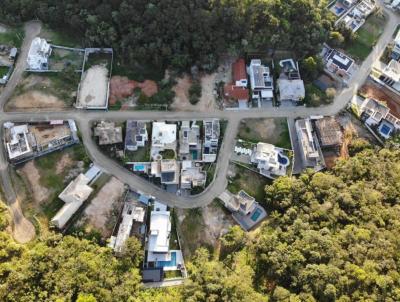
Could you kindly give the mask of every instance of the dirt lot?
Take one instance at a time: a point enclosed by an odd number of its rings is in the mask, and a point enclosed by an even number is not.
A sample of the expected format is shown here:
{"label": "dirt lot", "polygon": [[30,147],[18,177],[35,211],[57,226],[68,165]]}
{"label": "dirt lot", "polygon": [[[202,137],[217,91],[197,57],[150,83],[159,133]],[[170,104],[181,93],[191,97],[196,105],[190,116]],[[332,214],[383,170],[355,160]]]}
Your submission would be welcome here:
{"label": "dirt lot", "polygon": [[214,201],[206,207],[188,210],[183,210],[181,209],[177,210],[177,214],[179,222],[179,232],[181,241],[184,251],[186,257],[190,258],[199,247],[203,246],[215,251],[218,252],[219,246],[219,238],[225,234],[231,226],[236,225],[230,214],[216,201]]}
{"label": "dirt lot", "polygon": [[14,94],[10,100],[6,105],[6,110],[28,110],[40,108],[50,108],[53,110],[61,110],[69,107],[72,99],[74,100],[76,96],[77,83],[71,82],[67,83],[60,77],[54,74],[47,76],[32,74],[25,74],[25,78],[19,83],[14,92]]}
{"label": "dirt lot", "polygon": [[106,238],[110,236],[112,230],[107,224],[109,216],[112,211],[114,206],[121,198],[125,190],[123,183],[114,177],[112,177],[100,190],[94,198],[90,202],[90,204],[85,208],[84,215],[81,220],[84,220],[86,225],[90,228],[92,227],[100,231],[103,237]]}
{"label": "dirt lot", "polygon": [[173,91],[174,91],[176,95],[174,101],[171,106],[172,110],[182,111],[194,111],[207,112],[212,111],[218,108],[216,101],[216,97],[214,93],[215,88],[215,84],[217,73],[201,76],[202,95],[199,102],[195,105],[190,104],[189,99],[189,90],[191,86],[192,82],[189,76],[185,75],[184,77],[177,80],[177,84],[173,87]]}
{"label": "dirt lot", "polygon": [[22,167],[20,171],[25,175],[30,184],[30,188],[31,188],[33,194],[33,198],[36,203],[41,203],[49,199],[50,195],[50,190],[40,184],[40,175],[39,171],[35,165],[34,161],[29,161]]}
{"label": "dirt lot", "polygon": [[100,107],[105,105],[108,86],[108,70],[106,67],[99,65],[95,65],[88,69],[83,76],[78,97],[78,106],[87,107]]}
{"label": "dirt lot", "polygon": [[148,97],[152,96],[158,92],[158,87],[156,82],[151,80],[146,80],[143,82],[139,82],[132,80],[130,80],[126,77],[116,76],[112,76],[110,83],[110,95],[109,99],[110,105],[114,105],[118,100],[122,100],[128,98],[134,94],[135,89],[140,89],[144,95]]}
{"label": "dirt lot", "polygon": [[291,146],[287,122],[285,118],[277,118],[275,119],[256,119],[242,120],[241,123],[238,138],[255,143],[260,142],[264,142],[276,145],[277,146],[288,149],[291,149]]}

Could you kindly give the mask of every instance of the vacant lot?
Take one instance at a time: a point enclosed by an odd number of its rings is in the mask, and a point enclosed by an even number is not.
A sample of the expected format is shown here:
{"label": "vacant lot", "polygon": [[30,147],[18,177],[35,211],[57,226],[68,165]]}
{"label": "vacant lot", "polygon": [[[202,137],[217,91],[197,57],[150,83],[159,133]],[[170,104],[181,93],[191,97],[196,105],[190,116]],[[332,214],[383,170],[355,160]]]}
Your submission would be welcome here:
{"label": "vacant lot", "polygon": [[233,164],[229,165],[228,180],[228,190],[235,194],[242,190],[246,191],[250,195],[254,197],[257,201],[263,204],[265,197],[265,186],[272,183],[272,180],[265,177],[244,167]]}
{"label": "vacant lot", "polygon": [[184,251],[184,255],[188,261],[190,258],[199,247],[205,247],[218,254],[219,248],[219,238],[225,234],[231,226],[236,225],[230,214],[216,201],[214,201],[206,207],[187,210],[179,210],[177,211],[179,223],[179,232],[181,241]]}
{"label": "vacant lot", "polygon": [[10,100],[6,105],[6,110],[27,110],[41,108],[57,110],[71,107],[76,98],[76,93],[79,82],[79,74],[73,73],[64,73],[40,75],[31,73],[25,73],[25,77],[18,85],[15,90],[13,95]]}
{"label": "vacant lot", "polygon": [[345,49],[353,58],[363,61],[369,54],[381,35],[387,21],[383,15],[377,13],[370,16],[362,27],[358,30],[356,34],[357,36],[354,42]]}
{"label": "vacant lot", "polygon": [[83,108],[90,107],[102,107],[106,105],[107,101],[108,77],[108,69],[101,65],[96,65],[91,67],[84,73],[80,87],[77,103],[78,106],[82,106]]}
{"label": "vacant lot", "polygon": [[125,190],[123,183],[114,177],[111,177],[101,188],[85,209],[81,221],[84,221],[85,227],[85,231],[89,233],[94,229],[100,232],[103,238],[108,238],[111,234],[114,225],[108,223],[111,217],[114,213],[114,209],[122,198]]}
{"label": "vacant lot", "polygon": [[86,164],[81,160],[85,158],[85,151],[82,145],[76,145],[61,151],[54,152],[48,155],[28,162],[18,167],[17,172],[22,181],[19,189],[26,191],[26,197],[21,205],[24,212],[28,219],[40,222],[40,227],[46,229],[49,221],[62,206],[63,202],[58,199],[58,195],[66,186],[69,182],[86,169]]}
{"label": "vacant lot", "polygon": [[285,118],[277,118],[275,119],[246,119],[241,121],[240,129],[239,131],[238,138],[247,141],[255,143],[262,142],[269,143],[277,146],[282,148],[291,149],[291,145],[288,127],[287,122]]}
{"label": "vacant lot", "polygon": [[214,93],[215,87],[215,83],[217,72],[212,74],[201,76],[200,82],[202,89],[202,93],[201,97],[199,101],[196,105],[192,105],[189,101],[189,90],[192,84],[191,78],[187,75],[177,80],[177,84],[173,87],[173,91],[174,91],[176,95],[174,101],[171,106],[172,109],[178,111],[196,111],[205,112],[214,110],[218,108],[216,102],[216,98]]}
{"label": "vacant lot", "polygon": [[0,44],[7,45],[19,48],[22,44],[23,39],[24,37],[24,33],[22,28],[12,28],[4,26],[0,24]]}
{"label": "vacant lot", "polygon": [[83,66],[84,52],[82,51],[77,51],[69,50],[58,48],[53,48],[52,53],[49,59],[49,70],[56,70],[61,71],[65,69],[65,68],[69,68],[76,71],[81,70]]}

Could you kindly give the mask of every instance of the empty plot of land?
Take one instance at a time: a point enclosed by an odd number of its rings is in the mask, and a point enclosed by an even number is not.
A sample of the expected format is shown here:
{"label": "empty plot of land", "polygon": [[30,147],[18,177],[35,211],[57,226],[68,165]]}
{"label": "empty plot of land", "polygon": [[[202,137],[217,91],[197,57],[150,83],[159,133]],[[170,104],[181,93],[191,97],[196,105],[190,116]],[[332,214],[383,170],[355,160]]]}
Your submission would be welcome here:
{"label": "empty plot of land", "polygon": [[278,118],[274,119],[250,119],[242,120],[240,127],[238,138],[254,143],[263,142],[272,144],[282,148],[291,149],[291,145],[288,127],[287,122],[285,118]]}
{"label": "empty plot of land", "polygon": [[214,73],[209,75],[204,75],[200,80],[201,85],[202,89],[202,95],[199,101],[196,105],[192,105],[189,101],[189,90],[192,84],[190,77],[186,75],[182,78],[178,79],[177,84],[173,88],[174,93],[175,91],[176,96],[173,103],[172,102],[171,108],[178,111],[195,111],[206,112],[213,111],[218,108],[216,103],[215,92],[215,80],[218,73]]}
{"label": "empty plot of land", "polygon": [[113,176],[100,190],[97,194],[91,201],[89,205],[85,208],[84,214],[88,224],[93,227],[101,231],[104,237],[109,236],[107,228],[106,226],[109,215],[112,211],[115,203],[120,200],[124,192],[124,184]]}
{"label": "empty plot of land", "polygon": [[21,168],[21,172],[25,175],[30,185],[30,188],[32,191],[33,198],[36,203],[41,203],[48,200],[50,196],[50,191],[45,187],[41,185],[40,180],[41,175],[40,175],[39,171],[35,165],[34,161],[29,161]]}
{"label": "empty plot of land", "polygon": [[78,108],[101,108],[107,106],[108,77],[108,70],[105,66],[97,65],[90,68],[84,73],[79,92],[77,104]]}

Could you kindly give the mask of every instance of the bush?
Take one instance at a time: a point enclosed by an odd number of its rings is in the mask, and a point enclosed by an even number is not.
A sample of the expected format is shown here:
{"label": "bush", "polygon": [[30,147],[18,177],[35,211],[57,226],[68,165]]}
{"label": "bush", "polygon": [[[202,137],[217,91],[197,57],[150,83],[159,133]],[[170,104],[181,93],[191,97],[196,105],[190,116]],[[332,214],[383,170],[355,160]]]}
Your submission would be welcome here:
{"label": "bush", "polygon": [[200,82],[196,81],[194,82],[193,82],[189,90],[189,102],[193,105],[197,104],[199,101],[201,97],[202,93],[202,88]]}

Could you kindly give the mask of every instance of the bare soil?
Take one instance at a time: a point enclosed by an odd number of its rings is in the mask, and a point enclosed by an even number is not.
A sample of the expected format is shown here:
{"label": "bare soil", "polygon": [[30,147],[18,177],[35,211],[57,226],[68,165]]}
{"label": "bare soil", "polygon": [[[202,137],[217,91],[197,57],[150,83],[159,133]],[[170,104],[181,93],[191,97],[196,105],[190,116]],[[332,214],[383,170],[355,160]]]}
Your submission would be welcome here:
{"label": "bare soil", "polygon": [[132,80],[130,80],[126,77],[116,76],[112,76],[110,83],[110,94],[109,101],[111,105],[114,105],[118,100],[122,100],[129,97],[133,95],[136,88],[139,88],[142,92],[142,93],[148,97],[152,96],[158,92],[158,87],[156,82],[151,80],[146,80],[143,82],[139,82]]}
{"label": "bare soil", "polygon": [[30,184],[30,189],[32,190],[33,196],[34,201],[39,204],[48,200],[51,194],[50,190],[40,184],[40,174],[34,163],[34,161],[30,161],[26,163],[23,166],[20,171],[22,172],[29,182]]}
{"label": "bare soil", "polygon": [[64,102],[54,96],[42,93],[38,91],[30,91],[28,92],[13,98],[10,101],[7,105],[7,110],[14,109],[30,109],[47,108],[51,108],[57,110],[62,109],[66,107]]}
{"label": "bare soil", "polygon": [[123,183],[113,176],[100,190],[97,194],[86,208],[84,212],[84,217],[85,221],[90,227],[94,227],[101,232],[103,237],[109,237],[111,232],[106,226],[109,215],[112,211],[115,203],[120,200],[125,190]]}
{"label": "bare soil", "polygon": [[200,80],[202,88],[202,95],[199,102],[195,105],[192,105],[189,101],[189,90],[192,84],[192,80],[190,79],[189,75],[185,75],[184,77],[177,80],[177,84],[173,87],[173,91],[174,91],[176,95],[174,101],[171,106],[172,109],[178,111],[195,111],[206,112],[215,111],[218,107],[216,102],[215,89],[215,82],[217,73],[203,75]]}
{"label": "bare soil", "polygon": [[60,160],[60,161],[57,162],[56,167],[56,174],[61,174],[67,168],[68,168],[72,167],[74,163],[69,154],[63,154],[63,155]]}
{"label": "bare soil", "polygon": [[81,83],[78,98],[78,104],[84,107],[89,106],[101,106],[105,105],[108,86],[108,70],[105,66],[99,65],[95,65],[88,69],[84,74]]}

